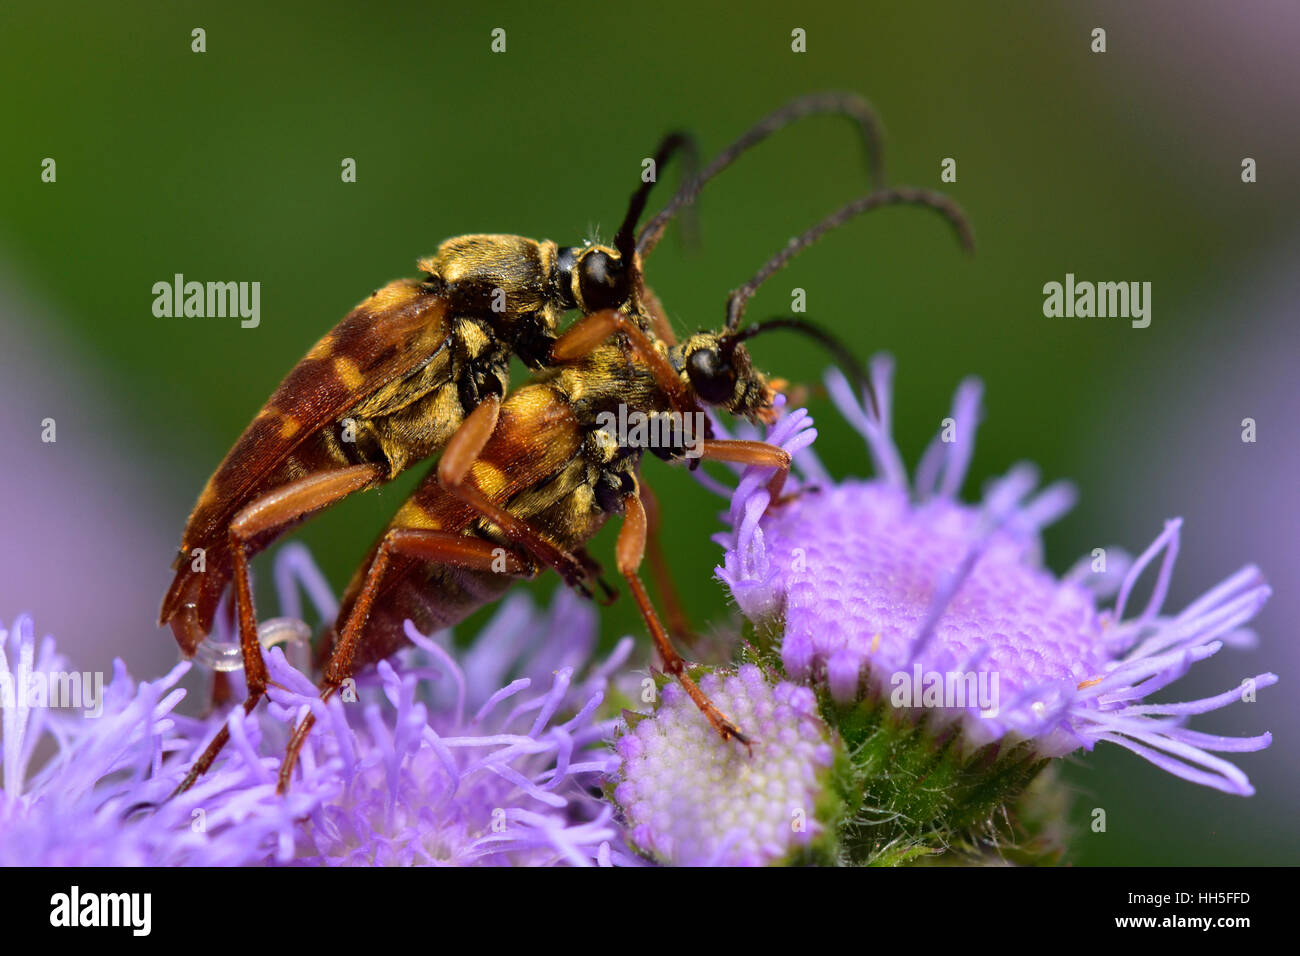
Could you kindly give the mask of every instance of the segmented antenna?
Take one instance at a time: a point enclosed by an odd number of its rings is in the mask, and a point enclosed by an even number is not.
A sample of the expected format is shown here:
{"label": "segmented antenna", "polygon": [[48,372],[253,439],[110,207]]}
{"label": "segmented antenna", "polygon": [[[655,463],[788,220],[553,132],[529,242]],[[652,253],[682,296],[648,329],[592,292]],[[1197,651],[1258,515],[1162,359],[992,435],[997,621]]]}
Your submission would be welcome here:
{"label": "segmented antenna", "polygon": [[789,242],[784,248],[765,263],[749,281],[732,292],[728,297],[726,327],[729,331],[737,329],[749,300],[762,284],[801,252],[813,244],[825,234],[865,213],[884,206],[906,204],[931,208],[945,217],[968,253],[974,251],[973,231],[962,209],[948,196],[931,190],[901,187],[880,190],[850,202]]}
{"label": "segmented antenna", "polygon": [[644,259],[657,244],[670,221],[681,209],[694,203],[704,185],[727,167],[745,152],[773,134],[802,118],[819,115],[839,115],[850,119],[856,126],[861,137],[873,185],[880,186],[884,181],[884,170],[881,146],[882,135],[881,126],[875,111],[867,101],[851,93],[833,91],[814,94],[795,99],[762,119],[721,152],[699,176],[686,183],[670,201],[641,231],[636,243],[637,250]]}
{"label": "segmented antenna", "polygon": [[635,233],[636,227],[644,211],[651,191],[656,183],[662,168],[679,152],[683,154],[688,176],[693,176],[698,166],[698,146],[693,136],[683,131],[674,131],[664,138],[654,156],[654,178],[643,182],[631,198],[627,211],[614,240],[614,246],[628,267],[634,267],[636,250]]}

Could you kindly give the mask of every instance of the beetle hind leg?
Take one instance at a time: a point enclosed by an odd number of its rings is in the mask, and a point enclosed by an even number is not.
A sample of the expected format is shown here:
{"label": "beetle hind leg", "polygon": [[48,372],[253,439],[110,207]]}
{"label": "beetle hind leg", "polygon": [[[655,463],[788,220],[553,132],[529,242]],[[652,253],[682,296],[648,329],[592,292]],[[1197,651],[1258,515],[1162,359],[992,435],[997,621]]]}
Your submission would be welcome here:
{"label": "beetle hind leg", "polygon": [[673,645],[654,609],[639,575],[639,568],[645,554],[648,520],[638,492],[633,492],[625,497],[625,517],[616,548],[619,569],[626,581],[648,627],[664,665],[664,671],[678,682],[717,733],[725,740],[735,740],[745,746],[751,757],[753,752],[753,741],[711,701],[689,674],[687,664]]}
{"label": "beetle hind leg", "polygon": [[[258,538],[333,504],[355,491],[361,490],[380,479],[382,471],[378,465],[361,464],[307,477],[262,495],[241,510],[230,524],[228,533],[233,573],[235,601],[247,694],[243,706],[246,714],[251,713],[265,692],[268,677],[257,634],[257,624],[248,562],[250,548]],[[184,793],[209,769],[229,739],[229,724],[224,724],[171,795]]]}
{"label": "beetle hind leg", "polygon": [[[472,570],[489,571],[510,575],[527,575],[535,569],[529,557],[499,547],[486,540],[443,530],[399,527],[388,530],[382,540],[366,572],[365,582],[326,663],[320,698],[327,702],[354,672],[355,653],[381,585],[394,557],[409,558],[425,562],[447,564]],[[277,792],[282,794],[288,792],[297,760],[315,722],[315,715],[309,711],[293,732],[279,770]]]}

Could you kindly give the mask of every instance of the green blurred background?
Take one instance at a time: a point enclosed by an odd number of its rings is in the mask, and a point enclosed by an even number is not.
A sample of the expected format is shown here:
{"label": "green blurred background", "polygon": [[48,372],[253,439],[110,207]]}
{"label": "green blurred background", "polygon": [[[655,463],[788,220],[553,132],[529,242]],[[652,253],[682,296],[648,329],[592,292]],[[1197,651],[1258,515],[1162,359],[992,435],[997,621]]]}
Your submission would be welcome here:
{"label": "green blurred background", "polygon": [[[1297,9],[1285,3],[816,4],[751,3],[724,11],[696,1],[566,6],[326,3],[10,4],[3,17],[0,267],[5,319],[5,414],[12,424],[4,524],[13,572],[0,587],[0,620],[27,609],[89,668],[121,653],[141,677],[174,661],[174,645],[153,623],[183,519],[204,479],[285,372],[352,305],[456,233],[502,231],[571,243],[612,233],[646,156],[667,129],[691,128],[709,155],[760,115],[796,94],[837,87],[866,95],[884,118],[891,181],[948,189],[972,216],[980,251],[967,260],[934,216],[906,208],[875,213],[827,239],[759,293],[751,317],[788,310],[792,287],[807,289],[809,315],[836,327],[863,355],[886,349],[898,359],[895,433],[910,464],[936,430],[960,377],[983,377],[987,407],[967,494],[1020,458],[1080,484],[1081,505],[1047,535],[1048,562],[1059,572],[1099,544],[1141,550],[1174,513],[1190,522],[1172,604],[1177,608],[1247,560],[1259,560],[1280,594],[1258,622],[1261,650],[1218,656],[1185,686],[1207,693],[1294,662],[1294,581],[1295,480],[1266,483],[1295,457],[1292,306],[1233,310],[1240,296],[1292,271],[1297,205]],[[1083,864],[1293,862],[1300,844],[1294,817],[1295,720],[1285,684],[1242,713],[1211,715],[1199,727],[1278,735],[1273,750],[1240,759],[1261,792],[1248,802],[1179,782],[1121,750],[1083,756],[1070,770],[1081,826],[1094,806],[1108,810],[1107,834],[1080,833],[1074,858]],[[680,329],[719,325],[727,293],[791,236],[866,186],[859,149],[844,123],[818,118],[766,143],[708,189],[701,206],[702,244],[663,243],[649,264],[649,278]],[[711,577],[719,500],[656,461],[646,468],[667,512],[666,538],[693,619],[724,620],[723,593]],[[390,488],[341,505],[299,532],[338,588],[422,469]],[[1152,281],[1153,323],[1142,331],[1116,320],[1043,318],[1041,286],[1069,272],[1082,279]],[[235,319],[155,319],[151,286],[179,271],[191,279],[261,281],[261,327],[245,331]],[[820,454],[835,474],[865,474],[863,447],[822,398],[812,399]],[[818,383],[825,356],[799,341],[773,338],[754,347],[761,365],[795,382]],[[642,630],[626,600],[603,615],[606,638]],[[1277,408],[1256,449],[1239,442],[1237,421]],[[34,442],[40,418],[58,411],[58,451]],[[1217,463],[1235,482],[1188,483]],[[1194,525],[1228,515],[1226,541]],[[1240,182],[1243,156],[1259,161],[1259,183]],[[942,158],[957,159],[957,183],[939,183]],[[1107,53],[1089,52],[1094,26],[1107,28]],[[1252,348],[1262,357],[1224,367],[1226,353]],[[489,52],[492,28],[507,29],[507,53]],[[1261,554],[1291,535],[1279,569]],[[57,184],[40,182],[42,158],[57,159]],[[357,183],[340,182],[342,158],[357,159]],[[792,28],[807,30],[808,53],[790,51]],[[191,53],[192,28],[206,29],[207,52]],[[115,582],[108,597],[86,598],[104,575]],[[85,491],[87,517],[61,523]]]}

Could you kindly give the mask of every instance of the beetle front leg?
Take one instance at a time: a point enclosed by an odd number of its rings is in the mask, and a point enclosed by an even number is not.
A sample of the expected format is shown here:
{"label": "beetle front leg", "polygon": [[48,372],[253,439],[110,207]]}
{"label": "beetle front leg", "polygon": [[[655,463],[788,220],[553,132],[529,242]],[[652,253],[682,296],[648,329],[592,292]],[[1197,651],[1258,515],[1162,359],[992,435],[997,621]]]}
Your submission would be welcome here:
{"label": "beetle front leg", "polygon": [[779,506],[789,499],[781,497],[781,492],[788,477],[792,460],[790,454],[779,447],[762,441],[705,439],[702,443],[700,459],[762,467],[771,467],[777,469],[766,486],[770,496],[769,508]]}
{"label": "beetle front leg", "polygon": [[612,310],[604,310],[588,315],[576,322],[557,339],[551,350],[551,364],[562,364],[578,360],[590,353],[616,332],[624,334],[632,350],[646,365],[676,411],[698,411],[698,404],[690,391],[664,355],[657,350],[651,340],[639,326],[622,313]]}

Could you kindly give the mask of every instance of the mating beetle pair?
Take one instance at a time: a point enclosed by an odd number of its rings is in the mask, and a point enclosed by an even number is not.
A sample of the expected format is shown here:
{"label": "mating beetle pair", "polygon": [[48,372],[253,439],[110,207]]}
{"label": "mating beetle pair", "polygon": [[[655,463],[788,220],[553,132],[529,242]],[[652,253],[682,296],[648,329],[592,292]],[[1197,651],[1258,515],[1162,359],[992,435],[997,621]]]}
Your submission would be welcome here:
{"label": "mating beetle pair", "polygon": [[[170,625],[184,653],[191,656],[210,631],[223,592],[232,579],[250,711],[264,693],[268,677],[259,647],[248,561],[285,531],[350,494],[382,485],[422,459],[440,455],[436,466],[399,510],[350,583],[330,637],[322,694],[329,697],[350,675],[402,647],[406,618],[425,631],[455,623],[508,589],[513,581],[549,567],[589,595],[600,570],[583,548],[612,512],[624,514],[615,557],[665,664],[723,737],[750,741],[693,683],[649,600],[638,573],[653,528],[640,469],[643,448],[610,444],[598,421],[619,407],[646,415],[702,413],[707,406],[753,420],[771,420],[775,390],[749,358],[744,341],[775,328],[800,332],[827,346],[865,388],[866,379],[835,336],[801,318],[787,317],[741,326],[745,304],[763,282],[826,232],[882,204],[916,204],[945,215],[968,248],[971,240],[962,212],[942,194],[918,189],[879,189],[843,207],[795,239],[729,297],[724,328],[677,341],[661,305],[644,283],[643,263],[673,217],[693,203],[703,185],[756,143],[801,117],[830,113],[854,121],[879,176],[878,128],[870,108],[856,97],[825,93],[795,100],[751,128],[681,188],[664,209],[637,232],[655,178],[636,190],[612,245],[560,246],[516,236],[474,235],[450,239],[419,265],[423,278],[393,281],[356,307],[291,371],[209,480],[187,524],[159,622]],[[704,436],[698,458],[772,468],[769,488],[776,503],[790,463],[785,451],[759,441],[720,440]],[[210,766],[227,739],[223,727],[177,790],[185,790]],[[279,775],[284,790],[311,725],[310,715],[296,730]],[[655,153],[655,171],[691,145],[689,138],[673,133]],[[537,372],[531,382],[508,394],[509,362],[514,355]],[[563,332],[559,322],[569,310],[581,315]],[[654,562],[661,586],[667,586],[663,562]]]}

